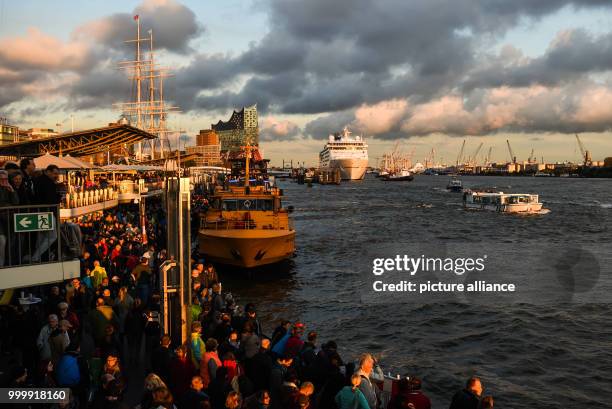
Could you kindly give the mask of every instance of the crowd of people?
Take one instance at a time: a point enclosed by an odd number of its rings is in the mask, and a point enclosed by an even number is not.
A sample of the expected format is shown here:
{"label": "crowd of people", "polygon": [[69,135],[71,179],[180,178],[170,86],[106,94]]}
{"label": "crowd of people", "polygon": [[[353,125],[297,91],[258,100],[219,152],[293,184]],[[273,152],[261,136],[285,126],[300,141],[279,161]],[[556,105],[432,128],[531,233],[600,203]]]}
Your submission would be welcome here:
{"label": "crowd of people", "polygon": [[[383,409],[382,373],[374,356],[365,352],[354,362],[342,357],[335,341],[319,342],[317,332],[299,321],[283,320],[275,325],[260,322],[257,305],[250,303],[239,309],[236,300],[225,290],[214,267],[196,253],[192,256],[191,287],[192,300],[188,311],[189,333],[187,341],[179,344],[162,331],[159,271],[166,258],[166,219],[161,203],[147,201],[146,225],[142,228],[136,209],[123,207],[82,217],[72,221],[79,226],[82,237],[81,276],[63,284],[29,289],[42,299],[42,303],[27,305],[16,303],[0,308],[0,349],[3,353],[3,372],[0,376],[1,386],[70,388],[70,400],[49,406],[55,408],[119,409],[124,408],[157,409]],[[418,377],[408,376],[396,381],[395,391],[386,408],[430,409],[432,404],[422,389],[422,382]],[[493,408],[492,397],[483,397],[481,380],[474,377],[452,398],[451,409]],[[206,199],[199,196],[197,206],[206,207]],[[51,179],[55,170],[47,169],[44,174]]]}

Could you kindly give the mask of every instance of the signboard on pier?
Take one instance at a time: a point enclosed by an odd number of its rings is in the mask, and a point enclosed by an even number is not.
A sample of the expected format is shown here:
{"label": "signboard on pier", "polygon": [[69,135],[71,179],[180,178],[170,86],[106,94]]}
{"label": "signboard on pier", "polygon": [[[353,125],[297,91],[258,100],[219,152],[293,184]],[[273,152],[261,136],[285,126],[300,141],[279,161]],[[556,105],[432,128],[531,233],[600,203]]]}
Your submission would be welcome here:
{"label": "signboard on pier", "polygon": [[54,218],[52,212],[40,212],[36,213],[14,213],[14,231],[17,232],[49,231],[54,230]]}

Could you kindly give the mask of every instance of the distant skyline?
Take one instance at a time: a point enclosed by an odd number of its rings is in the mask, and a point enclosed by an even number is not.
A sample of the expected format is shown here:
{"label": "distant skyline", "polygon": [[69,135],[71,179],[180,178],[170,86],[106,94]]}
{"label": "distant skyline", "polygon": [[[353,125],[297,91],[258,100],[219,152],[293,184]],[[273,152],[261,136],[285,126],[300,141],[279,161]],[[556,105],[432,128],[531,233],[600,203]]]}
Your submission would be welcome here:
{"label": "distant skyline", "polygon": [[527,159],[533,149],[536,157],[551,161],[580,160],[574,133],[578,133],[596,161],[612,155],[612,2],[603,0],[517,0],[513,1],[435,0],[252,0],[186,1],[166,0],[120,1],[0,1],[0,116],[21,127],[69,128],[71,113],[78,129],[97,127],[119,118],[111,104],[128,100],[132,85],[116,65],[133,52],[123,41],[135,36],[134,14],[139,14],[144,32],[152,27],[163,64],[174,68],[174,77],[167,80],[165,95],[183,111],[170,119],[171,128],[185,130],[193,142],[196,133],[246,105],[258,104],[261,147],[275,166],[285,160],[315,165],[328,134],[347,126],[368,138],[371,164],[399,140],[404,153],[415,151],[414,160],[422,161],[433,148],[437,157],[454,164],[464,138],[468,155],[482,142],[481,158],[492,145],[494,160],[509,160],[506,138],[521,161]]}

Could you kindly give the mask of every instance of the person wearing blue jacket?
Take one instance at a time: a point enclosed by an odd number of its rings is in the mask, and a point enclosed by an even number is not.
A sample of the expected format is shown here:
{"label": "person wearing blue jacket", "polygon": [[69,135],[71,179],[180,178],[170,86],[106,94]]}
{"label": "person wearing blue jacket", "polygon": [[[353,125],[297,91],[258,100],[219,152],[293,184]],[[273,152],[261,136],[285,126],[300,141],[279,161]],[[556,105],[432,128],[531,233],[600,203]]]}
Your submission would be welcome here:
{"label": "person wearing blue jacket", "polygon": [[351,375],[351,382],[352,386],[346,386],[339,391],[335,398],[338,409],[371,409],[365,397],[359,388],[361,381],[361,376],[357,374]]}
{"label": "person wearing blue jacket", "polygon": [[58,387],[70,387],[81,402],[86,402],[86,395],[89,385],[89,371],[86,362],[81,358],[78,344],[71,342],[57,364],[56,371],[56,378]]}

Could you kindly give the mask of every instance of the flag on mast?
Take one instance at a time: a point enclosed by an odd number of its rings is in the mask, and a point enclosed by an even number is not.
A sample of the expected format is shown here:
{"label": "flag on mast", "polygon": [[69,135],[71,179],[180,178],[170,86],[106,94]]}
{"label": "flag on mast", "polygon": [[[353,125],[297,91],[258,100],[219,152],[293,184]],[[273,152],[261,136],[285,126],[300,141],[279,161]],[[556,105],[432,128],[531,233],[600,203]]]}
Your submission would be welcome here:
{"label": "flag on mast", "polygon": [[135,21],[139,19],[139,15],[135,15],[133,18]]}

